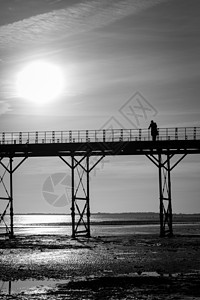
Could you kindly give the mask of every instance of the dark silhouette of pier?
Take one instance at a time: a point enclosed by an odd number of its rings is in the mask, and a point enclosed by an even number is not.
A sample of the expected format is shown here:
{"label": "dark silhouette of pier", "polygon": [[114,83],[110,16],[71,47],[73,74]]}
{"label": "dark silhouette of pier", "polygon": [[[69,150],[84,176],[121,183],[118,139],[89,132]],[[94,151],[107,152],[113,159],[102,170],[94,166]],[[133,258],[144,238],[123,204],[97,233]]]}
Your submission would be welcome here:
{"label": "dark silhouette of pier", "polygon": [[[24,161],[31,157],[59,157],[71,170],[71,199],[72,237],[83,235],[90,237],[90,173],[105,156],[128,155],[144,155],[153,162],[158,169],[159,190],[160,212],[160,236],[173,236],[173,231],[171,187],[171,172],[187,154],[200,154],[200,127],[180,127],[178,128],[160,128],[156,140],[152,140],[151,134],[148,129],[118,129],[66,131],[6,132],[0,133],[0,165],[3,172],[0,178],[0,185],[4,191],[4,195],[0,196],[0,200],[5,202],[5,208],[0,214],[0,223],[4,224],[6,233],[12,238],[14,237],[13,210],[13,174],[20,166]],[[9,224],[5,223],[5,215],[9,213]],[[20,162],[15,163],[15,158],[21,158]],[[7,174],[9,178],[8,183],[4,179]],[[172,162],[172,157],[176,157],[176,161]]]}

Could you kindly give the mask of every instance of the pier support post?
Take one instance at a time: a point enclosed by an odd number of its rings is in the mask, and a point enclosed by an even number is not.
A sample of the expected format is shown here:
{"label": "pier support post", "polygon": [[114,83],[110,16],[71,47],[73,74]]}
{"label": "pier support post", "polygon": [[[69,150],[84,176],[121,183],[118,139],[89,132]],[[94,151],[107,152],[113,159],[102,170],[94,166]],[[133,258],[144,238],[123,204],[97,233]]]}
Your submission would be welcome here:
{"label": "pier support post", "polygon": [[158,155],[158,159],[159,165],[158,164],[159,172],[159,188],[160,208],[160,236],[163,237],[167,235],[167,236],[171,236],[173,235],[172,222],[172,209],[171,188],[171,180],[170,157],[167,153],[167,160],[163,163],[161,154]]}
{"label": "pier support post", "polygon": [[146,155],[158,168],[159,174],[159,194],[160,216],[160,237],[171,236],[173,236],[173,220],[172,207],[171,186],[171,172],[174,168],[187,154],[185,154],[179,158],[171,167],[171,161],[172,157],[176,154],[171,154],[168,152],[165,154],[158,153],[158,159],[154,154]]}
{"label": "pier support post", "polygon": [[71,163],[67,162],[61,155],[60,157],[71,169],[71,206],[72,228],[72,237],[75,238],[79,236],[85,236],[89,238],[91,236],[90,225],[90,173],[99,162],[103,159],[104,155],[103,155],[94,162],[94,161],[90,163],[90,159],[91,157],[89,153],[87,153],[83,156],[78,158],[73,155],[71,157]]}
{"label": "pier support post", "polygon": [[9,198],[10,206],[10,238],[12,239],[14,236],[14,219],[13,202],[13,160],[14,159],[10,158],[10,171],[9,169],[10,177],[10,200]]}
{"label": "pier support post", "polygon": [[[89,185],[89,156],[85,156],[84,158],[79,161],[74,157],[72,155],[72,169],[71,167],[72,175],[72,237],[74,238],[77,236],[84,235],[89,238],[91,234],[90,231],[90,220]],[[77,176],[75,182],[75,171]]]}
{"label": "pier support post", "polygon": [[[6,234],[10,239],[14,238],[14,219],[13,198],[13,174],[18,167],[24,162],[27,157],[23,158],[14,168],[13,165],[13,157],[10,157],[6,159],[8,159],[8,163],[6,165],[4,161],[3,162],[4,157],[0,159],[0,164],[2,168],[3,172],[0,176],[0,193],[1,193],[0,197],[1,205],[0,222],[4,224],[6,230]],[[9,215],[9,222],[5,217],[8,213]],[[5,202],[5,205],[1,204]],[[6,175],[8,174],[9,176]],[[8,212],[9,209],[9,214]]]}
{"label": "pier support post", "polygon": [[75,238],[75,196],[74,198],[75,192],[75,178],[74,180],[75,176],[74,171],[75,171],[74,164],[74,158],[72,155],[71,160],[71,191],[72,193],[71,198],[72,196],[71,202],[72,200],[71,205],[71,210],[72,226],[72,237]]}

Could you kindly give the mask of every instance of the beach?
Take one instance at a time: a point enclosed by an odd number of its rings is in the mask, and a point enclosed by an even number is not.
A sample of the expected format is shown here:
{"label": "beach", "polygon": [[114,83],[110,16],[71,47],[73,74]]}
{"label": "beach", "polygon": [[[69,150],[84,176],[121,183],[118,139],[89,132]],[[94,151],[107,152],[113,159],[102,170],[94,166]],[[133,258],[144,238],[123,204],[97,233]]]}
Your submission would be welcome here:
{"label": "beach", "polygon": [[97,225],[92,227],[92,235],[90,239],[83,237],[72,239],[69,235],[59,234],[19,234],[12,240],[1,238],[0,243],[0,300],[11,299],[45,299],[49,300],[56,299],[153,299],[200,299],[200,224],[196,222],[188,224],[175,224],[174,229],[174,237],[159,238],[158,225],[105,225]]}

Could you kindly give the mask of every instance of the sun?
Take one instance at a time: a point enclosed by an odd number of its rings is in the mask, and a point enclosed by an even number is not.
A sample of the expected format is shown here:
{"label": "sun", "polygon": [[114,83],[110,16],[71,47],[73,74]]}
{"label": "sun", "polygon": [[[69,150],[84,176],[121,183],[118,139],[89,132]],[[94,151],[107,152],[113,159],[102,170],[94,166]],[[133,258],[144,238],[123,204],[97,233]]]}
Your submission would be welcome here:
{"label": "sun", "polygon": [[37,61],[30,63],[26,66],[25,66],[23,70],[18,73],[17,80],[17,90],[18,96],[25,99],[30,100],[38,104],[43,104],[57,98],[62,93],[64,86],[64,77],[62,73],[60,68],[56,65],[43,61]]}

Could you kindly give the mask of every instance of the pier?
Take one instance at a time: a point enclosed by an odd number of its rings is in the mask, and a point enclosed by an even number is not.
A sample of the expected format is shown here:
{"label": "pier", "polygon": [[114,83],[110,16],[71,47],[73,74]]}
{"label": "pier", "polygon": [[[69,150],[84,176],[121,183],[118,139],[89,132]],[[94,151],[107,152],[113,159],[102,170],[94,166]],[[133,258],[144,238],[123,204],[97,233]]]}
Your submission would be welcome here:
{"label": "pier", "polygon": [[[105,156],[136,155],[144,155],[158,168],[160,220],[160,237],[173,235],[171,172],[188,154],[200,154],[200,127],[177,127],[175,128],[159,128],[159,134],[156,141],[152,141],[151,132],[147,129],[115,129],[60,131],[13,132],[0,132],[0,167],[1,171],[0,180],[0,201],[3,201],[4,208],[0,213],[0,223],[5,226],[5,232],[10,238],[14,238],[13,205],[14,200],[13,185],[13,175],[18,168],[28,159],[33,157],[59,157],[63,162],[71,171],[71,207],[72,229],[72,237],[77,237],[81,235],[91,237],[90,224],[90,173]],[[9,224],[6,223],[5,217],[9,213]],[[7,175],[8,180],[4,180]],[[17,163],[14,162],[18,158]]]}

